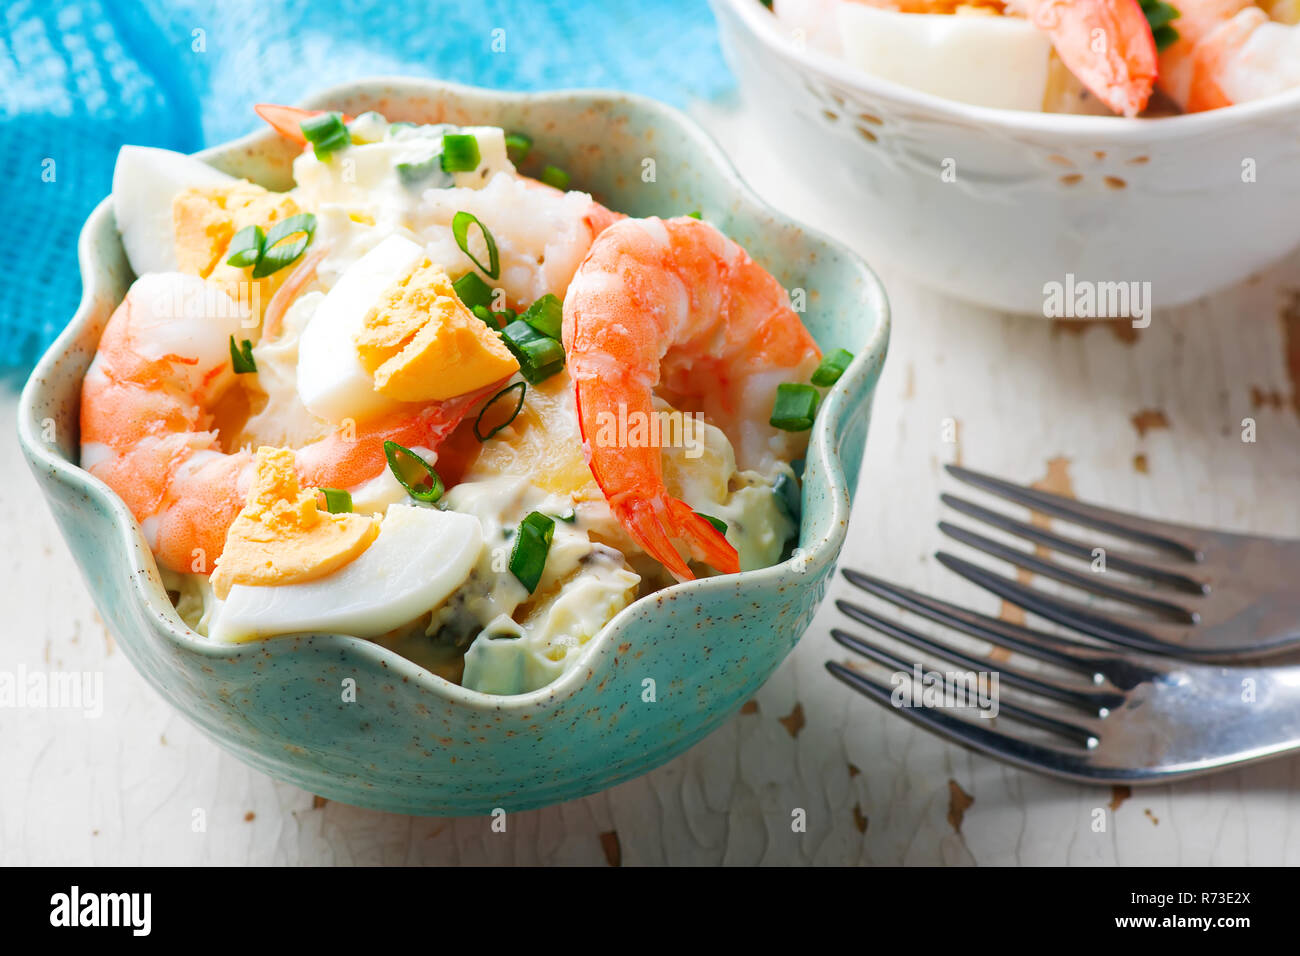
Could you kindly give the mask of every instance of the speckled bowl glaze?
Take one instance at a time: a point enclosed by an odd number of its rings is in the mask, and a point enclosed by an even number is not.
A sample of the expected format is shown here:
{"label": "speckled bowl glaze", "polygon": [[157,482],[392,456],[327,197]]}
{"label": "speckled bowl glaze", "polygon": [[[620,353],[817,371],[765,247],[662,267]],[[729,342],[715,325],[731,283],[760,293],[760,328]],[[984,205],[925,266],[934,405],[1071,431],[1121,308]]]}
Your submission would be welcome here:
{"label": "speckled bowl glaze", "polygon": [[[410,79],[377,79],[326,90],[304,105],[358,112],[375,108],[393,119],[489,124],[530,132],[542,157],[570,171],[575,186],[632,215],[672,215],[699,208],[790,287],[808,291],[807,325],[824,348],[845,346],[858,356],[822,404],[807,457],[802,528],[796,558],[773,568],[677,585],[630,605],[584,648],[578,666],[545,689],[514,697],[484,695],[456,686],[367,641],[322,633],[236,646],[214,645],[185,627],[170,604],[138,525],[115,494],[77,466],[79,387],[105,324],[132,279],[107,200],[90,215],[78,243],[85,297],[67,328],[37,366],[21,397],[20,442],[105,621],[133,664],[164,698],[226,749],[253,767],[331,799],[383,810],[421,814],[476,814],[527,809],[583,796],[637,776],[681,753],[721,724],[751,696],[795,645],[821,600],[843,542],[889,328],[887,299],[869,267],[845,249],[782,218],[744,187],[716,145],[681,114],[652,101],[603,91],[515,95]],[[293,147],[267,131],[198,154],[213,166],[277,189],[289,187]],[[654,182],[644,182],[645,159],[654,159]],[[347,679],[355,680],[355,702],[344,702]]]}

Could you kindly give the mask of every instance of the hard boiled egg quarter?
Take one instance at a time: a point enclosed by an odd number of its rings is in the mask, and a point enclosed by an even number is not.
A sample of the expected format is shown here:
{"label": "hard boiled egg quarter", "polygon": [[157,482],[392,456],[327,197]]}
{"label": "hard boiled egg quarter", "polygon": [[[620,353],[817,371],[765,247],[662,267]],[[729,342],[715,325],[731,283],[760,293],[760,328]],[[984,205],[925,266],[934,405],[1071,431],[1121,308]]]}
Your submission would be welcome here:
{"label": "hard boiled egg quarter", "polygon": [[214,642],[239,643],[283,634],[316,632],[345,634],[370,639],[402,626],[441,604],[466,580],[482,553],[483,537],[479,521],[472,515],[395,503],[388,508],[377,537],[360,555],[338,570],[314,580],[294,584],[262,586],[235,584],[215,613],[208,634]]}
{"label": "hard boiled egg quarter", "polygon": [[901,13],[854,3],[839,3],[836,11],[846,61],[872,74],[941,97],[982,106],[1041,111],[1048,81],[1051,46],[1048,36],[1021,17]]}
{"label": "hard boiled egg quarter", "polygon": [[300,340],[297,388],[304,406],[317,417],[336,424],[348,418],[361,420],[394,408],[397,403],[375,391],[373,376],[362,366],[356,347],[356,338],[363,328],[366,315],[387,288],[422,261],[424,253],[420,245],[398,234],[386,238],[350,266],[330,290],[303,332]]}
{"label": "hard boiled egg quarter", "polygon": [[974,10],[952,14],[905,13],[851,0],[776,0],[774,9],[779,20],[792,34],[792,40],[844,59],[849,64],[872,75],[945,98],[982,106],[1041,111],[1048,90],[1051,44],[1047,36],[1021,17],[989,15]]}
{"label": "hard boiled egg quarter", "polygon": [[173,199],[179,193],[191,187],[234,184],[237,180],[190,156],[165,149],[125,145],[119,152],[113,176],[112,199],[115,218],[132,269],[137,276],[158,272],[175,272],[179,268],[174,248]]}

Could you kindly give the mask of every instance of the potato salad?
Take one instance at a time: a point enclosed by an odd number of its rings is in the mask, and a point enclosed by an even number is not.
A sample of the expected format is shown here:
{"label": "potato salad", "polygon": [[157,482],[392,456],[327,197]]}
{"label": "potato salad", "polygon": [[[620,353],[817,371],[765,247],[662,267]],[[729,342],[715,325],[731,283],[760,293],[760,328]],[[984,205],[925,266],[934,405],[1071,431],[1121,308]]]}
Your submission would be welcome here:
{"label": "potato salad", "polygon": [[780,561],[798,541],[802,461],[822,396],[853,357],[841,349],[822,355],[779,283],[721,230],[695,215],[633,220],[601,205],[517,131],[264,105],[257,108],[294,153],[291,187],[278,192],[166,150],[125,146],[117,161],[111,201],[135,281],[109,320],[82,387],[81,465],[117,493],[138,521],[182,620],[206,640],[229,644],[333,632],[373,641],[453,682],[487,694],[521,694],[543,687],[570,671],[595,636],[630,602],[680,580],[759,569]]}

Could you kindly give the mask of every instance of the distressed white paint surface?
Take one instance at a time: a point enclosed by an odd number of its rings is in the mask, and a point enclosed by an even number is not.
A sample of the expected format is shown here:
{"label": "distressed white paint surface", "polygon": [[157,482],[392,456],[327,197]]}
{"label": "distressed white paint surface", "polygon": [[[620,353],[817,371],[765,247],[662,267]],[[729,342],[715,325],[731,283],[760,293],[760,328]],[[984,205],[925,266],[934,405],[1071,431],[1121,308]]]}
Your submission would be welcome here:
{"label": "distressed white paint surface", "polygon": [[[756,697],[757,711],[739,716],[689,753],[655,773],[584,801],[510,817],[506,835],[491,832],[488,819],[409,819],[327,803],[242,766],[169,711],[109,641],[11,437],[0,441],[0,516],[8,545],[0,553],[1,667],[103,670],[107,700],[100,720],[41,710],[0,710],[0,864],[606,863],[615,834],[623,863],[850,863],[1297,864],[1300,855],[1300,759],[1285,760],[1182,785],[1135,792],[1111,812],[1112,793],[1036,778],[949,746],[847,691],[824,672],[823,661],[840,653],[826,635],[835,613],[825,608],[795,653]],[[931,554],[946,543],[936,529],[943,463],[954,460],[1028,482],[1042,479],[1049,459],[1064,458],[1076,494],[1163,517],[1300,537],[1300,425],[1286,368],[1280,311],[1300,290],[1299,255],[1236,290],[1156,319],[1130,346],[1103,327],[1076,333],[962,306],[884,272],[896,319],[890,358],[882,380],[844,563],[994,613],[996,602],[937,566]],[[742,171],[771,201],[849,240],[871,223],[837,221],[835,211],[768,165],[759,140],[740,117],[712,108],[704,117],[724,143],[734,144]],[[1144,408],[1161,410],[1170,426],[1140,435],[1130,419]],[[14,435],[14,393],[0,396],[0,432]],[[973,799],[956,829],[951,782]],[[941,442],[941,421],[958,420],[960,445]],[[1241,419],[1258,420],[1258,443],[1240,442]],[[793,809],[807,812],[807,833],[791,833]],[[191,832],[194,809],[207,812],[207,833]],[[1095,809],[1105,807],[1106,833],[1091,829]],[[1148,474],[1135,470],[1136,454],[1147,456]]]}

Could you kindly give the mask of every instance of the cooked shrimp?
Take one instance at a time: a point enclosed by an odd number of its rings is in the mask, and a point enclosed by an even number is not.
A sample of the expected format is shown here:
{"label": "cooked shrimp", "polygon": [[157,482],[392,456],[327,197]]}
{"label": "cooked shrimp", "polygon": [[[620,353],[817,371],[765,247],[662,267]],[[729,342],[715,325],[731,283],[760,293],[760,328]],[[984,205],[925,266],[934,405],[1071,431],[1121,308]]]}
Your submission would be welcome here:
{"label": "cooked shrimp", "polygon": [[[1157,54],[1150,26],[1137,0],[1007,0],[1005,6],[1008,12],[1022,16],[1049,37],[1057,54],[1070,72],[1114,112],[1133,117],[1144,109],[1152,92],[1157,73]],[[871,6],[908,13],[952,14],[958,5],[951,0],[855,0]]]}
{"label": "cooked shrimp", "polygon": [[1267,13],[1249,0],[1177,0],[1180,16],[1173,24],[1180,38],[1160,54],[1161,88],[1187,112],[1204,111],[1256,99],[1300,87],[1300,26],[1272,21]]}
{"label": "cooked shrimp", "polygon": [[411,223],[424,239],[431,258],[445,265],[454,275],[473,267],[455,239],[450,226],[457,212],[473,213],[494,236],[500,258],[500,276],[492,283],[503,290],[509,302],[522,308],[548,292],[560,298],[595,237],[610,224],[624,217],[598,204],[586,193],[562,191],[526,177],[498,174],[481,188],[446,188],[426,192]]}
{"label": "cooked shrimp", "polygon": [[[208,573],[223,549],[228,528],[243,505],[254,474],[249,451],[223,452],[214,420],[220,398],[235,381],[230,355],[230,336],[240,337],[247,313],[219,288],[195,276],[160,272],[139,278],[110,318],[83,384],[81,407],[82,466],[113,488],[140,522],[147,542],[162,565],[177,571]],[[297,451],[297,465],[304,485],[352,488],[378,475],[386,465],[383,441],[435,449],[484,393],[480,392],[343,429]]]}
{"label": "cooked shrimp", "polygon": [[563,338],[587,463],[617,519],[637,542],[680,581],[694,577],[678,549],[724,573],[739,571],[737,552],[717,529],[666,490],[660,455],[661,438],[626,448],[608,439],[610,422],[648,422],[654,414],[652,389],[662,385],[663,396],[681,410],[700,410],[733,439],[740,467],[755,467],[772,457],[796,458],[805,436],[775,430],[768,423],[778,383],[806,381],[820,358],[819,349],[791,307],[786,290],[737,244],[707,223],[688,217],[669,219],[626,219],[606,228],[593,243],[570,285],[564,303]]}

